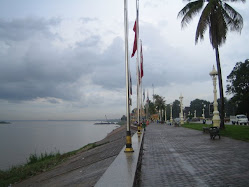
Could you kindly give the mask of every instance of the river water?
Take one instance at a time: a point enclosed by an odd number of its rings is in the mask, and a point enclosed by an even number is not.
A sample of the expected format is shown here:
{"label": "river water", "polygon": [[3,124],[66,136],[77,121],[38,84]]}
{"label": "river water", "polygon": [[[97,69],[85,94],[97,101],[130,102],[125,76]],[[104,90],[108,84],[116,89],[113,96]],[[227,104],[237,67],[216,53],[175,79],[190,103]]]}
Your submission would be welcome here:
{"label": "river water", "polygon": [[106,137],[106,135],[119,126],[114,124],[102,125],[94,125],[95,121],[11,121],[11,124],[0,124],[0,170],[5,170],[9,168],[14,165],[18,165],[23,164],[27,162],[27,158],[32,154],[36,153],[38,156],[42,153],[56,153],[58,152],[63,153],[75,150],[80,148],[86,145],[100,140]]}

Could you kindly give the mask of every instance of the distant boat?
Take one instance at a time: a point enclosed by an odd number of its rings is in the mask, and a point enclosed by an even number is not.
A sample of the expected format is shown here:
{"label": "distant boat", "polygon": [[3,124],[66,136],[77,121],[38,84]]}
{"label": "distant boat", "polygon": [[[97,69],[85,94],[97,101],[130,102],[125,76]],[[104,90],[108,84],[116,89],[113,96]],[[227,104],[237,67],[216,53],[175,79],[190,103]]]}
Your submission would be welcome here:
{"label": "distant boat", "polygon": [[106,115],[105,116],[106,120],[107,121],[103,122],[102,121],[98,123],[94,123],[98,125],[99,124],[116,124],[113,122],[108,122]]}

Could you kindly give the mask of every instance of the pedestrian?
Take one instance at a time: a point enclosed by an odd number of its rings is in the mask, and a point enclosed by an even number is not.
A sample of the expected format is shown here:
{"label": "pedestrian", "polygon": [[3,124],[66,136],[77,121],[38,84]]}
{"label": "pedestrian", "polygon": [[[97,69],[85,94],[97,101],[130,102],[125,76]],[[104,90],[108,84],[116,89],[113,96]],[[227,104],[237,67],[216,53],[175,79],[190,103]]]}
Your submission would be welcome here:
{"label": "pedestrian", "polygon": [[143,120],[142,126],[144,129],[145,132],[146,130],[146,125],[144,121]]}
{"label": "pedestrian", "polygon": [[146,121],[146,126],[150,125],[149,124],[149,120]]}

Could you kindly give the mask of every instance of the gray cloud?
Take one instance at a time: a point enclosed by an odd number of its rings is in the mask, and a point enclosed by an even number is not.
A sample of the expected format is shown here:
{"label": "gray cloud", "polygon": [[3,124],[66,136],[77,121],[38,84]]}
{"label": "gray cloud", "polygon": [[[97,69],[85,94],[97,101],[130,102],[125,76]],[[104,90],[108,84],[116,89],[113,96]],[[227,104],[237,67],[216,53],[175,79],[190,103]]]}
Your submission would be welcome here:
{"label": "gray cloud", "polygon": [[50,38],[50,39],[54,37],[55,35],[50,32],[48,28],[52,26],[56,25],[60,23],[60,19],[59,18],[55,18],[48,20],[47,20],[40,18],[33,18],[29,17],[31,18],[21,19],[17,19],[10,21],[0,20],[0,39],[3,41],[20,41],[25,40],[31,38],[35,36],[41,36]]}
{"label": "gray cloud", "polygon": [[[32,28],[28,25],[23,24],[26,20],[15,21],[8,23],[8,27],[13,28],[17,25],[21,25],[27,32],[41,32],[45,34],[36,38],[34,34],[31,42],[29,36],[12,29],[4,29],[9,32],[9,36],[2,34],[0,37],[9,40],[19,40],[13,42],[2,55],[0,66],[0,98],[15,102],[25,100],[30,100],[38,98],[57,98],[65,100],[72,100],[84,99],[82,91],[86,83],[90,81],[92,84],[99,85],[104,88],[119,88],[123,86],[124,82],[124,70],[123,43],[120,38],[116,38],[111,45],[102,54],[99,49],[100,36],[94,35],[84,40],[77,43],[75,48],[57,49],[52,43],[56,37],[49,33],[48,21],[41,21],[39,18],[36,23],[34,19]],[[54,100],[48,100],[48,102],[54,103]],[[17,33],[15,37],[13,32]],[[47,32],[50,37],[47,37]],[[39,25],[39,27],[34,26]]]}
{"label": "gray cloud", "polygon": [[108,89],[112,88],[113,89],[117,89],[121,88],[125,86],[125,72],[124,51],[124,41],[120,38],[118,37],[113,40],[113,42],[108,48],[102,55],[97,67],[95,67],[95,70],[92,75],[92,80],[94,84],[100,85],[104,88]]}
{"label": "gray cloud", "polygon": [[81,19],[80,17],[80,21],[84,24],[91,22],[94,22],[99,20],[96,18],[82,17]]}

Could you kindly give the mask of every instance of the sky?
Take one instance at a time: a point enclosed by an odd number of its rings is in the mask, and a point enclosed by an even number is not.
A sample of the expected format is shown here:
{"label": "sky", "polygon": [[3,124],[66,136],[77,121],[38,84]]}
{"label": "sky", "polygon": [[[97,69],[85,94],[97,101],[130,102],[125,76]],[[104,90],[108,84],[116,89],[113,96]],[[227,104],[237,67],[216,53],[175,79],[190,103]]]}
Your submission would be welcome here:
{"label": "sky", "polygon": [[[35,0],[0,0],[0,120],[73,120],[104,119],[105,115],[109,118],[119,118],[126,113],[124,26],[124,0],[118,0],[52,0],[45,0],[41,1]],[[154,93],[164,97],[167,103],[171,103],[183,95],[183,106],[189,106],[191,101],[197,98],[209,101],[213,101],[213,89],[212,80],[209,74],[214,64],[216,68],[215,52],[211,46],[207,32],[204,40],[195,45],[195,32],[199,15],[185,28],[181,29],[181,19],[177,18],[178,12],[186,5],[187,1],[155,0],[139,0],[139,34],[143,44],[144,75],[142,85],[151,100],[153,92],[152,83],[154,86]],[[241,33],[228,32],[226,43],[220,49],[220,56],[224,90],[226,86],[226,78],[230,73],[237,62],[243,62],[249,58],[249,3],[236,3],[230,2],[231,6],[244,17],[244,26]],[[129,44],[129,57],[132,51],[134,36],[133,27],[136,16],[136,0],[128,0]],[[132,105],[131,109],[136,108],[136,60],[134,56],[129,60],[133,86]],[[231,95],[225,95],[228,99]]]}

